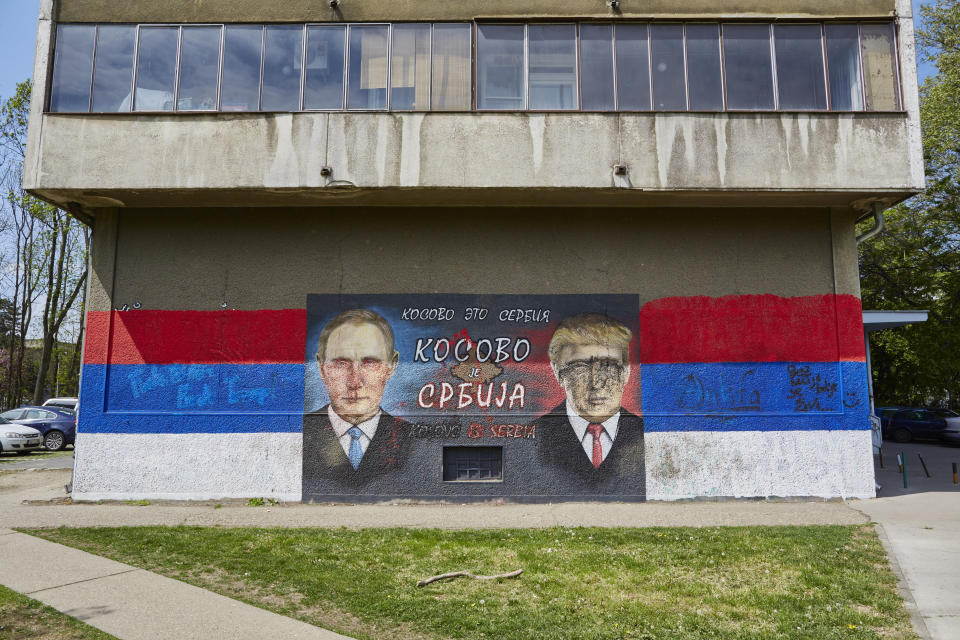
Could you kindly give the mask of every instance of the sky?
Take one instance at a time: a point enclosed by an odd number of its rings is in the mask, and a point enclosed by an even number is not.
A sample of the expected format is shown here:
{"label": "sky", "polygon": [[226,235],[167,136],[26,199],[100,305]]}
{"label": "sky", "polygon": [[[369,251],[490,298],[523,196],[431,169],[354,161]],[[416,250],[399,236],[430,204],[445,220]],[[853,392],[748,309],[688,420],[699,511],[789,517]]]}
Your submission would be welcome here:
{"label": "sky", "polygon": [[[0,0],[0,62],[0,99],[4,99],[13,94],[16,84],[32,75],[34,54],[34,46],[39,8],[39,0]],[[935,70],[930,64],[922,64],[920,71],[921,82],[926,75],[932,74]],[[927,4],[919,0],[913,0],[914,13],[919,17],[918,9],[921,4]]]}

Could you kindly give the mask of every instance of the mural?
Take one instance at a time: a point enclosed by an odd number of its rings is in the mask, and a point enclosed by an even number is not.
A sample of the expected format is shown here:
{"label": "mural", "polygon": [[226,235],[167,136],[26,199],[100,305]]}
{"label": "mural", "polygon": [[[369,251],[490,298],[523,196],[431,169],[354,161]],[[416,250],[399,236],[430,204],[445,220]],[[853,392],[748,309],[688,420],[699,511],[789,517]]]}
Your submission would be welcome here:
{"label": "mural", "polygon": [[[863,451],[852,449],[869,427],[860,302],[856,297],[827,295],[788,298],[766,295],[661,298],[641,304],[635,295],[309,294],[302,309],[185,311],[148,309],[139,304],[110,312],[88,312],[78,433],[97,437],[101,447],[124,441],[146,453],[180,435],[201,436],[210,463],[202,495],[216,494],[218,478],[236,478],[243,470],[219,468],[248,458],[290,473],[285,493],[313,501],[394,497],[546,500],[585,498],[636,500],[704,495],[762,495],[778,482],[778,495],[805,495],[816,482],[819,495],[839,495],[846,486],[869,486],[869,437]],[[834,465],[817,467],[822,456],[833,456],[844,469],[830,480]],[[258,450],[237,455],[233,441],[241,437]],[[771,446],[779,447],[778,464],[765,466]],[[160,493],[169,479],[163,475],[152,482]],[[184,474],[166,464],[164,474]]]}
{"label": "mural", "polygon": [[[640,417],[638,376],[631,376],[631,353],[636,353],[637,297],[628,295],[558,296],[449,295],[308,296],[303,435],[303,498],[321,500],[338,495],[419,495],[426,486],[439,495],[558,495],[611,494],[643,497],[643,423]],[[459,474],[447,467],[474,464],[464,447],[499,447],[502,458],[494,469],[477,469],[476,478],[491,484],[481,488],[464,486],[473,478],[468,468]],[[424,466],[442,462],[445,468],[432,467],[434,478],[423,478]],[[467,457],[456,462],[450,453]]]}

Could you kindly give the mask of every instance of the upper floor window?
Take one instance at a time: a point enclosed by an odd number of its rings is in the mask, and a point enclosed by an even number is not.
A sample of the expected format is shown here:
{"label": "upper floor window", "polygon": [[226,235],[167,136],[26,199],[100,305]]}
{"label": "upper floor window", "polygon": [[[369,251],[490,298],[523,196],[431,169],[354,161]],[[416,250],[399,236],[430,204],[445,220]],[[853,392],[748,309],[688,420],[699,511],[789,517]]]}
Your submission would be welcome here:
{"label": "upper floor window", "polygon": [[832,23],[669,22],[565,23],[440,23],[265,25],[58,25],[49,110],[54,112],[339,111],[729,111],[894,111],[902,109],[895,26],[892,22]]}

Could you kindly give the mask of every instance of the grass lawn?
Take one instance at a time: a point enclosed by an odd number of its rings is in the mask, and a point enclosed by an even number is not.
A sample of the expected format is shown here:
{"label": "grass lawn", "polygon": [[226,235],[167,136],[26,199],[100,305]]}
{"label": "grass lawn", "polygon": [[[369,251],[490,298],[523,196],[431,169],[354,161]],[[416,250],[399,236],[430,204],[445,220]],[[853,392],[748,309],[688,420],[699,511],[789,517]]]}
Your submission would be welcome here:
{"label": "grass lawn", "polygon": [[[488,530],[453,531],[398,529],[236,529],[181,527],[104,528],[29,530],[25,532],[173,577],[293,617],[359,638],[494,638],[498,639],[727,638],[748,639],[915,638],[881,544],[871,526],[799,527]],[[503,573],[520,568],[525,572],[517,578],[492,582],[463,578],[416,588],[417,580],[449,571],[467,570],[477,574]]]}
{"label": "grass lawn", "polygon": [[112,636],[87,625],[37,601],[1,586],[0,587],[0,640],[116,640]]}

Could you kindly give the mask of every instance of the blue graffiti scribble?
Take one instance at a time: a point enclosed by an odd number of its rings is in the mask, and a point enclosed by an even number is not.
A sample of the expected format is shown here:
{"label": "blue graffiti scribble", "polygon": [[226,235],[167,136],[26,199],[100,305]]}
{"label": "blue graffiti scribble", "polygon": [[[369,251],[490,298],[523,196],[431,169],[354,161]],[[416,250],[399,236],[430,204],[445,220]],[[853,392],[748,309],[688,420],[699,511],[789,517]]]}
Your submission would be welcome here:
{"label": "blue graffiti scribble", "polygon": [[761,393],[754,378],[756,373],[755,369],[750,369],[738,375],[732,383],[724,380],[730,376],[721,375],[717,378],[705,380],[693,372],[682,378],[676,387],[676,400],[678,408],[688,411],[714,411],[721,410],[744,411],[757,411],[762,409]]}
{"label": "blue graffiti scribble", "polygon": [[272,379],[272,387],[260,387],[238,388],[240,381],[240,375],[228,376],[225,381],[227,389],[227,403],[230,405],[242,404],[246,405],[253,404],[264,406],[275,398],[276,393],[280,386],[280,380],[278,374],[273,374]]}

